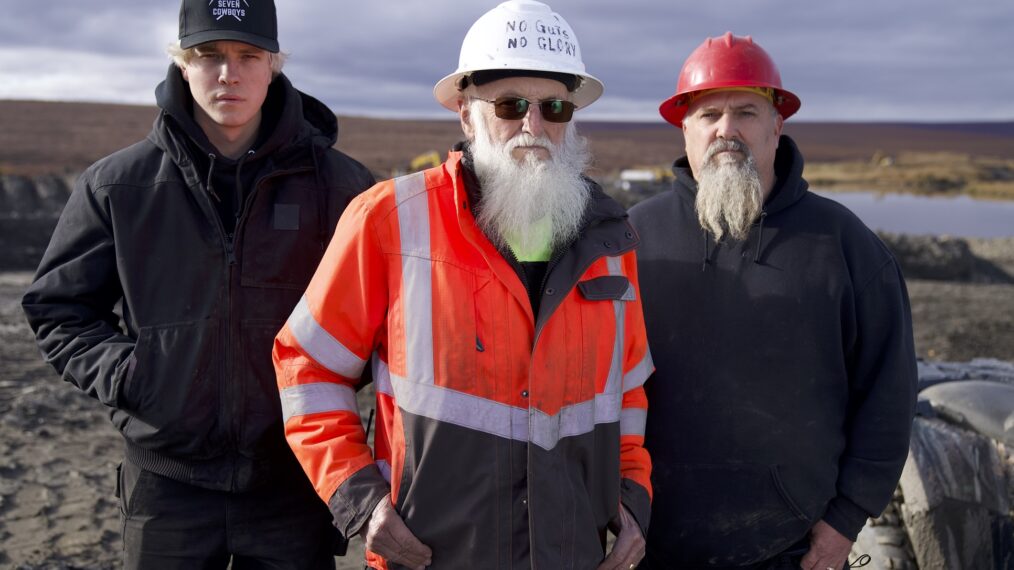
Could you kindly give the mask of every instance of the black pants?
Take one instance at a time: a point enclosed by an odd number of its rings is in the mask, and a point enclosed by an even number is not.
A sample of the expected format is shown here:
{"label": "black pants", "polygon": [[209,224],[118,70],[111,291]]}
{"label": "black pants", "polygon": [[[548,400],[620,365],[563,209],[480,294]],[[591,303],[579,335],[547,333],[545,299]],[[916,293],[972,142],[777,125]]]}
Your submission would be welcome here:
{"label": "black pants", "polygon": [[119,491],[122,524],[125,569],[166,570],[226,569],[231,561],[233,570],[272,569],[334,569],[334,553],[338,535],[332,524],[329,511],[300,472],[288,481],[282,481],[245,493],[233,493],[210,490],[186,484],[143,470],[125,460],[120,468]]}
{"label": "black pants", "polygon": [[[708,570],[799,570],[801,560],[809,550],[809,537],[806,537],[771,559],[755,564],[731,568],[717,568],[709,567]],[[637,570],[670,570],[673,566],[658,560],[653,560],[651,552],[647,552],[645,557],[639,565]],[[846,562],[843,570],[848,570],[849,566]]]}

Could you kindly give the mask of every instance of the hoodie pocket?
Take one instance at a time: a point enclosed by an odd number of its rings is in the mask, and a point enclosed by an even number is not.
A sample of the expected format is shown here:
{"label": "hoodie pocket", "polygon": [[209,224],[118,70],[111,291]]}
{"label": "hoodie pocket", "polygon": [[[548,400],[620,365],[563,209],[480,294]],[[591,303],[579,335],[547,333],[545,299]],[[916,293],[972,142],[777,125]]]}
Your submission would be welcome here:
{"label": "hoodie pocket", "polygon": [[221,362],[223,355],[220,339],[219,320],[201,320],[142,327],[134,348],[132,369],[123,383],[125,407],[132,415],[123,429],[124,435],[140,446],[153,450],[196,458],[216,455],[224,435],[219,427],[220,416]]}
{"label": "hoodie pocket", "polygon": [[654,475],[666,477],[665,488],[670,490],[674,541],[667,540],[683,564],[733,566],[751,564],[770,558],[804,536],[812,523],[783,488],[777,466],[754,464],[713,465],[709,464],[678,464],[667,470],[661,469]]}

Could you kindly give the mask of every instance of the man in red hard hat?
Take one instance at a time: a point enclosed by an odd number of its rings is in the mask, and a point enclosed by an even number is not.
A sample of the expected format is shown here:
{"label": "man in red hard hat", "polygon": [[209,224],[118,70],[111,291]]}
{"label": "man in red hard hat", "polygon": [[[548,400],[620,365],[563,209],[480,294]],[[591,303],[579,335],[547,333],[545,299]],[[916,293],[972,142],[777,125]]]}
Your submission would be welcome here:
{"label": "man in red hard hat", "polygon": [[846,565],[851,546],[867,518],[879,514],[890,499],[906,459],[914,402],[916,374],[909,301],[897,262],[879,239],[843,206],[808,192],[799,148],[782,131],[783,120],[799,110],[800,99],[782,87],[780,75],[769,55],[749,37],[727,35],[708,39],[689,56],[679,76],[676,94],[660,106],[662,117],[683,130],[687,155],[675,161],[675,188],[632,208],[630,217],[643,239],[638,255],[649,342],[657,370],[646,385],[650,407],[645,442],[653,461],[654,499],[643,568],[839,569]]}

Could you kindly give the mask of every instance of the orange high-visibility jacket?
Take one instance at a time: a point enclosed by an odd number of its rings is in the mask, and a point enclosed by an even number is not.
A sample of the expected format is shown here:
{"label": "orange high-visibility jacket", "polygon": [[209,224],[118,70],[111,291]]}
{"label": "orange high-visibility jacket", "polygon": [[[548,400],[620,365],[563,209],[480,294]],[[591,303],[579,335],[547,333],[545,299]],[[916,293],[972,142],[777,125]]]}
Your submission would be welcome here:
{"label": "orange high-visibility jacket", "polygon": [[[310,285],[275,342],[274,357],[288,441],[320,496],[329,503],[339,529],[348,537],[358,532],[379,500],[387,493],[412,532],[433,550],[433,568],[593,568],[602,560],[605,529],[622,502],[643,527],[650,517],[650,460],[642,444],[647,406],[642,385],[653,370],[645,335],[633,250],[638,240],[622,209],[589,180],[593,196],[578,240],[551,261],[537,317],[518,273],[478,228],[471,212],[460,152],[453,152],[444,165],[376,185],[350,203]],[[377,422],[374,451],[369,448],[354,394],[368,366],[376,389]],[[386,563],[370,552],[369,564],[382,569]]]}

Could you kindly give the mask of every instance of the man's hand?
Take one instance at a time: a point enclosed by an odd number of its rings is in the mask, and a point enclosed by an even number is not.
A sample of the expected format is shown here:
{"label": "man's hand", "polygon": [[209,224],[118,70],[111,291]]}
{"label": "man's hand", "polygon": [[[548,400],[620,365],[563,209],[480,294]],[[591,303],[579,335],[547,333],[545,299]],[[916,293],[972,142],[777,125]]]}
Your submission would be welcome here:
{"label": "man's hand", "polygon": [[621,503],[619,510],[620,529],[612,550],[602,563],[598,566],[598,570],[629,570],[635,568],[645,554],[645,541],[640,528],[635,520]]}
{"label": "man's hand", "polygon": [[810,541],[810,551],[801,559],[801,569],[806,570],[839,570],[843,568],[852,546],[853,542],[822,520],[819,520],[811,530]]}
{"label": "man's hand", "polygon": [[389,562],[407,566],[416,570],[423,570],[432,563],[432,553],[429,547],[423,544],[415,537],[395,510],[388,494],[375,507],[366,525],[366,530],[364,538],[366,548],[382,557]]}

